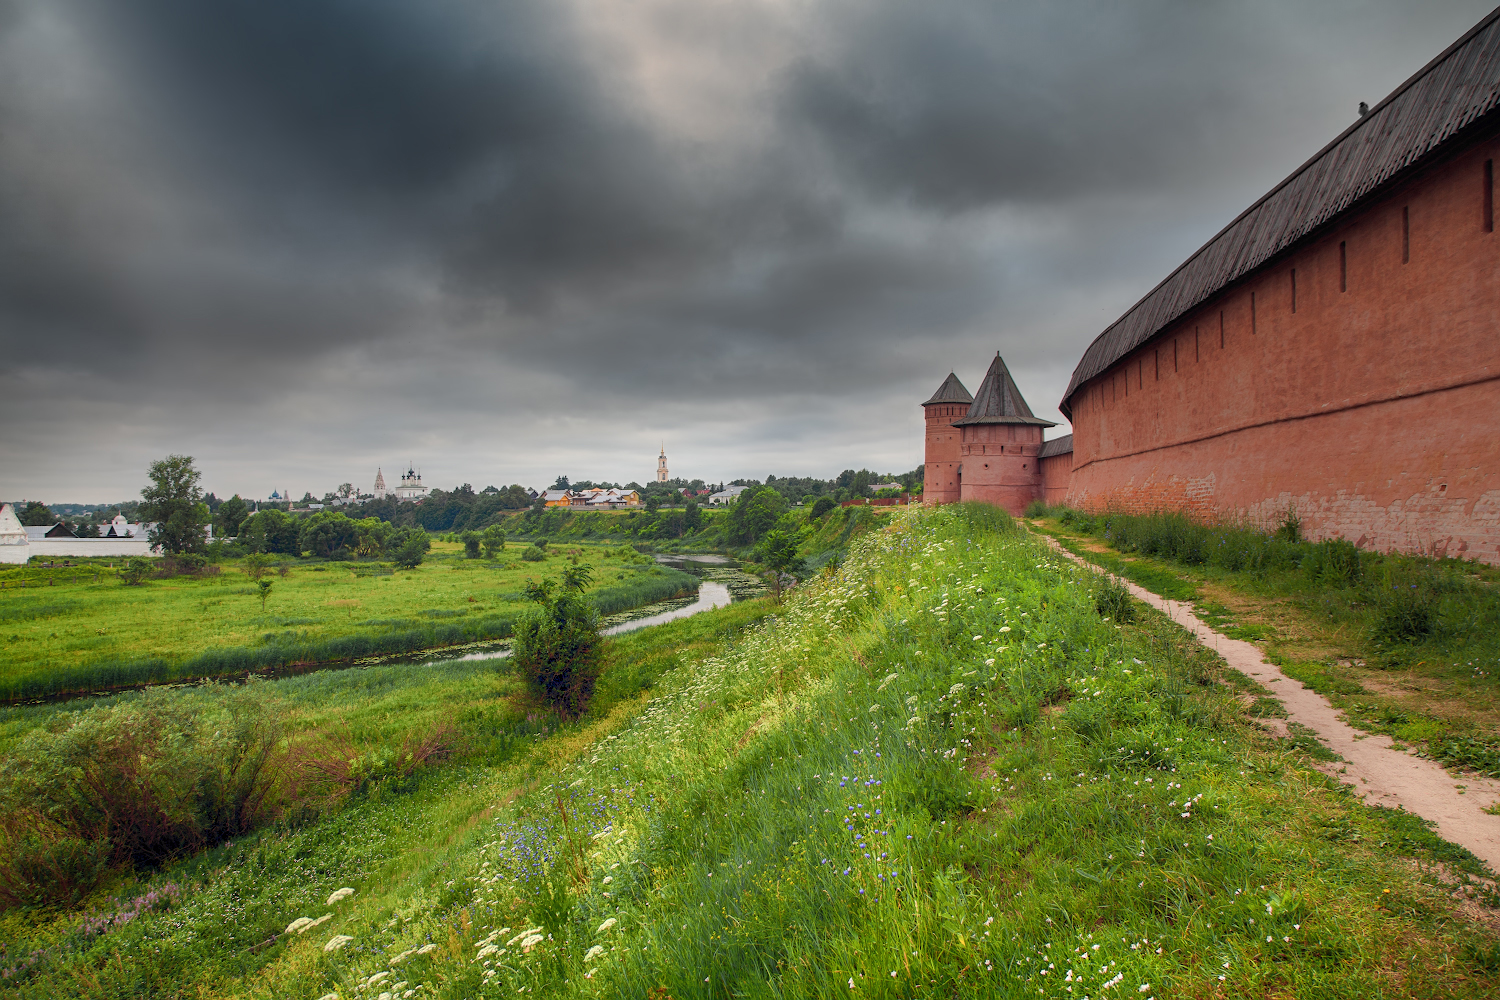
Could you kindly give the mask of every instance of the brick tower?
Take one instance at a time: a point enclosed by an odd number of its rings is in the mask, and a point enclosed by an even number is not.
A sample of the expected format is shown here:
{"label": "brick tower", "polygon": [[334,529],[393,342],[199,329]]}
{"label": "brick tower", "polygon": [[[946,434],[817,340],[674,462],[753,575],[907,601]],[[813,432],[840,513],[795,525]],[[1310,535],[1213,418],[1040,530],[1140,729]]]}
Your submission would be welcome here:
{"label": "brick tower", "polygon": [[952,424],[967,414],[974,398],[952,372],[933,395],[923,404],[925,419],[924,502],[930,504],[957,502],[960,498],[960,431]]}
{"label": "brick tower", "polygon": [[[1030,502],[1043,496],[1040,458],[1044,429],[1056,424],[1034,416],[998,352],[966,414],[952,421],[953,431],[959,434],[959,500],[989,502],[1019,516]],[[932,454],[933,422],[928,418],[928,455]]]}

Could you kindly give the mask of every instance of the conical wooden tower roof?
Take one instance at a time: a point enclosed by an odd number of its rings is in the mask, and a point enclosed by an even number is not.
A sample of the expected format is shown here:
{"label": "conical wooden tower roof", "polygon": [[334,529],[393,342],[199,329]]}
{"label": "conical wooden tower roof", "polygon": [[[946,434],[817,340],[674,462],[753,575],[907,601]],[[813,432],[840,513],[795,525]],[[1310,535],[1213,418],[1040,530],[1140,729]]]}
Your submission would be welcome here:
{"label": "conical wooden tower roof", "polygon": [[981,424],[1022,424],[1050,427],[1056,423],[1037,418],[1032,412],[1020,392],[998,351],[974,399],[966,416],[954,422],[954,426]]}
{"label": "conical wooden tower roof", "polygon": [[941,403],[961,403],[968,404],[973,402],[973,398],[954,373],[950,373],[931,398],[921,405],[926,406]]}

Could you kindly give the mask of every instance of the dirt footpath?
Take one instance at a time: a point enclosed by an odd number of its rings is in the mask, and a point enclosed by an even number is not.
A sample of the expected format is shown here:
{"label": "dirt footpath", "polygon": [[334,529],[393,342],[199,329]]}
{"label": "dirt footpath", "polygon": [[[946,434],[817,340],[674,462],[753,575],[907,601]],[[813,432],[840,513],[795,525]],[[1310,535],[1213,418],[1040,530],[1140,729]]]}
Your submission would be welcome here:
{"label": "dirt footpath", "polygon": [[[1487,814],[1483,809],[1500,801],[1500,782],[1478,777],[1457,779],[1437,764],[1395,749],[1390,738],[1353,729],[1321,695],[1282,673],[1278,667],[1265,661],[1261,650],[1250,642],[1228,638],[1203,623],[1188,604],[1164,599],[1128,581],[1116,578],[1136,598],[1160,610],[1227,661],[1228,665],[1264,686],[1285,706],[1289,722],[1305,726],[1345,762],[1320,765],[1324,772],[1355,789],[1368,804],[1404,809],[1436,823],[1438,834],[1467,849],[1500,873],[1500,816]],[[1094,571],[1103,571],[1062,548],[1053,538],[1046,539],[1060,554]]]}

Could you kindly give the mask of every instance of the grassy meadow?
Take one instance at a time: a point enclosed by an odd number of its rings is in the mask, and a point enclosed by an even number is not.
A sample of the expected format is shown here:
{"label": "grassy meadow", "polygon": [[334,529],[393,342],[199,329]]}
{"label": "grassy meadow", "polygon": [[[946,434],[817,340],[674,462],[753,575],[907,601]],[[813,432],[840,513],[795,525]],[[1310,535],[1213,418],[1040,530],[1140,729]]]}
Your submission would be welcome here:
{"label": "grassy meadow", "polygon": [[314,815],[296,816],[189,856],[118,872],[105,888],[67,910],[13,908],[0,915],[0,993],[42,997],[468,998],[489,996],[666,997],[1489,997],[1500,991],[1495,889],[1474,857],[1438,839],[1414,816],[1367,807],[1253,722],[1241,679],[1164,618],[1138,608],[1134,623],[1114,621],[1099,584],[992,509],[963,506],[893,515],[857,540],[843,564],[774,605],[757,600],[608,640],[608,664],[589,713],[564,724],[530,704],[499,661],[370,668],[252,683],[127,694],[92,705],[14,707],[4,720],[9,748],[66,728],[65,715],[178,699],[209,720],[248,697],[282,704],[291,744],[350,732],[359,753],[401,744],[413,727],[451,726],[451,754],[419,768],[385,772]]}
{"label": "grassy meadow", "polygon": [[1070,549],[1166,597],[1193,602],[1200,616],[1232,637],[1256,641],[1285,672],[1325,695],[1363,730],[1385,733],[1449,767],[1500,777],[1500,570],[1480,563],[1360,551],[1345,543],[1306,543],[1237,525],[1195,525],[1173,515],[1090,515],[1056,509],[1038,523]]}
{"label": "grassy meadow", "polygon": [[523,601],[526,580],[558,576],[565,567],[586,565],[594,574],[590,595],[603,613],[609,614],[697,591],[695,576],[661,568],[632,549],[584,545],[552,546],[542,561],[522,561],[523,546],[510,545],[497,559],[464,559],[461,543],[436,541],[425,561],[414,570],[400,570],[387,563],[284,558],[265,573],[272,586],[264,607],[244,559],[212,564],[206,574],[150,578],[135,586],[123,585],[106,559],[68,568],[16,567],[0,573],[0,698],[9,701],[159,682],[229,675],[299,664],[351,660],[506,637]]}

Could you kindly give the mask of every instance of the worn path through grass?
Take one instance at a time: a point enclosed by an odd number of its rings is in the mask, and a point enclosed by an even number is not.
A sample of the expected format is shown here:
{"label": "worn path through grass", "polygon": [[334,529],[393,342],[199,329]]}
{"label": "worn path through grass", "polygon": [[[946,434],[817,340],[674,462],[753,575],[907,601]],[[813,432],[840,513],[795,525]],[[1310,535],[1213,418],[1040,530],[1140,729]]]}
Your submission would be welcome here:
{"label": "worn path through grass", "polygon": [[[1223,657],[1229,666],[1263,687],[1286,709],[1287,721],[1264,719],[1261,725],[1288,736],[1291,726],[1306,726],[1336,759],[1320,765],[1319,769],[1352,788],[1369,804],[1406,810],[1437,824],[1437,833],[1473,852],[1495,870],[1500,872],[1500,815],[1487,811],[1500,805],[1500,782],[1473,776],[1458,784],[1439,764],[1406,753],[1388,737],[1362,732],[1347,724],[1326,698],[1280,670],[1254,643],[1219,632],[1199,617],[1191,604],[1164,598],[1133,582],[1115,577],[1139,600],[1163,612],[1195,638]],[[1048,541],[1062,554],[1088,567],[1089,563],[1049,537]]]}

